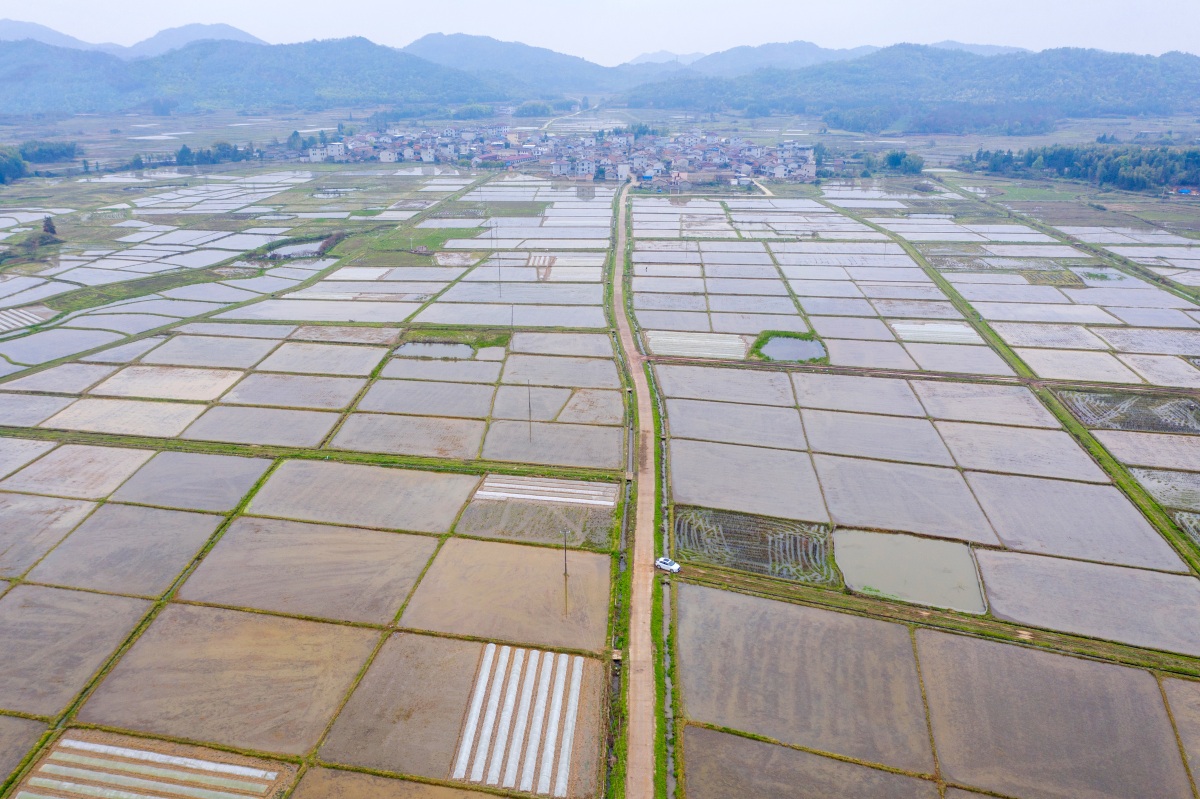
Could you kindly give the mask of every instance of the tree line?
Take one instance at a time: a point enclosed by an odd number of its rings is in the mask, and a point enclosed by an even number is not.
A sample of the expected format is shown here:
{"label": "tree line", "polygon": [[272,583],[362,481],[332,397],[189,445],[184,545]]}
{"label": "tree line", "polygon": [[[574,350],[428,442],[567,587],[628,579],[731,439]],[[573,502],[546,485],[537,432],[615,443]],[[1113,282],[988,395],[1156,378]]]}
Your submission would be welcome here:
{"label": "tree line", "polygon": [[1200,187],[1200,148],[1155,147],[1151,148],[1134,145],[1114,146],[1097,144],[1078,146],[1055,145],[1018,151],[989,151],[981,149],[964,163],[965,168],[1010,176],[1056,176],[1086,181],[1098,185],[1133,191],[1175,186]]}
{"label": "tree line", "polygon": [[29,164],[55,163],[74,160],[83,152],[76,142],[58,142],[38,140],[30,140],[14,146],[0,147],[0,184],[9,183],[30,174]]}
{"label": "tree line", "polygon": [[177,151],[175,161],[178,166],[185,166],[204,165],[251,160],[260,155],[251,145],[244,148],[227,142],[217,142],[212,147],[193,150],[185,144]]}
{"label": "tree line", "polygon": [[0,184],[5,184],[23,177],[27,174],[27,166],[17,147],[0,148]]}

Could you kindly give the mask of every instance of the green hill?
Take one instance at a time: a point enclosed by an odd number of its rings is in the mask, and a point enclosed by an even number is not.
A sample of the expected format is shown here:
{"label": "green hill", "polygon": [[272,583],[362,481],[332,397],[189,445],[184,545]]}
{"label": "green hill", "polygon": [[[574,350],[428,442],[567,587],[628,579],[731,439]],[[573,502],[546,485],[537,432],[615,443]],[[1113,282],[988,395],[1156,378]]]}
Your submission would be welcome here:
{"label": "green hill", "polygon": [[151,58],[128,61],[107,54],[48,46],[34,41],[0,42],[0,109],[7,114],[109,113],[150,109],[155,103],[185,112],[213,109],[244,110],[303,108],[315,109],[343,105],[488,102],[507,98],[507,92],[474,76],[359,38],[272,46],[230,41],[203,41]]}
{"label": "green hill", "polygon": [[625,96],[631,106],[675,108],[700,111],[737,110],[759,115],[774,112],[821,114],[834,126],[875,132],[892,129],[914,132],[963,132],[990,128],[1017,132],[1046,129],[1060,118],[1108,115],[1165,114],[1200,110],[1200,57],[1178,53],[1155,57],[1077,49],[1064,49],[985,56],[962,51],[915,45],[897,45],[857,59],[792,70],[762,70],[739,78],[682,78],[639,86]]}

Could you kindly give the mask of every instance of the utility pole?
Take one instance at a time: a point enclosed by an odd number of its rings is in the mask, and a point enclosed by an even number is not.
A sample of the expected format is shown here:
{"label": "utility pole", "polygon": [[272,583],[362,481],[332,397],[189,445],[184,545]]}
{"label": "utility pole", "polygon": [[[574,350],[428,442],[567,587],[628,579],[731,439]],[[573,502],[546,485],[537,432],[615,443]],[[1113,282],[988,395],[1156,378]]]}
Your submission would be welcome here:
{"label": "utility pole", "polygon": [[564,618],[569,616],[569,583],[567,553],[567,543],[568,531],[564,526],[563,533],[564,576]]}

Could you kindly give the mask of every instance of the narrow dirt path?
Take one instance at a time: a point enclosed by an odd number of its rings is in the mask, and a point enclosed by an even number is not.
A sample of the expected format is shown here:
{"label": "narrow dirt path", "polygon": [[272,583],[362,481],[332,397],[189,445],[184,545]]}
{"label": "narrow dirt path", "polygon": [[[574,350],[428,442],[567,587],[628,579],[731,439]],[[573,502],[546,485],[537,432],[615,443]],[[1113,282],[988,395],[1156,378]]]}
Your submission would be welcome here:
{"label": "narrow dirt path", "polygon": [[656,704],[654,654],[651,630],[655,548],[655,435],[651,396],[644,370],[645,359],[636,346],[625,309],[623,280],[626,243],[627,200],[629,187],[627,183],[620,193],[617,219],[616,258],[613,273],[613,308],[621,344],[634,386],[638,413],[637,501],[631,554],[632,578],[629,643],[623,660],[629,677],[626,791],[626,799],[654,799]]}

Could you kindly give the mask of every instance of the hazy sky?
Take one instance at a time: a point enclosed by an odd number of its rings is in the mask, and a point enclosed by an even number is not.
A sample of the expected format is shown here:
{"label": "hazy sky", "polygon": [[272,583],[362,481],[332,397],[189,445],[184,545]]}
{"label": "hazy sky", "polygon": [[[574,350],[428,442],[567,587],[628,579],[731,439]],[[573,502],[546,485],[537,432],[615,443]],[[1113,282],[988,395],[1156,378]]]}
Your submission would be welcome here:
{"label": "hazy sky", "polygon": [[803,39],[831,48],[911,42],[928,43],[949,39],[975,43],[1014,45],[1034,49],[1074,46],[1157,54],[1175,49],[1200,53],[1200,0],[1161,0],[1145,4],[1131,0],[736,0],[516,0],[507,3],[481,0],[358,0],[342,5],[324,0],[198,0],[179,2],[156,0],[40,0],[36,4],[0,0],[0,16],[41,23],[85,40],[131,44],[165,28],[193,22],[227,22],[272,43],[361,35],[385,45],[402,46],[431,31],[481,34],[553,48],[606,64],[620,63],[646,51],[711,52],[739,45]]}

